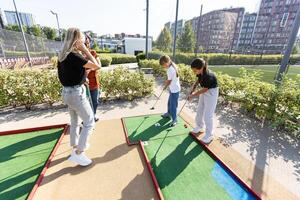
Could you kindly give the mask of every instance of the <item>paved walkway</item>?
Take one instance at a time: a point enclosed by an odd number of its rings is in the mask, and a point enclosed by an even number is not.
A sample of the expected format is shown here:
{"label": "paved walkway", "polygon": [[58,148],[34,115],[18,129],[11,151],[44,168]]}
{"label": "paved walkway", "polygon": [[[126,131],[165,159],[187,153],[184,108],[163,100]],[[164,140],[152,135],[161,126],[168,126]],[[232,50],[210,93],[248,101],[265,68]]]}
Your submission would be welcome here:
{"label": "paved walkway", "polygon": [[[292,194],[297,196],[300,200],[300,142],[284,134],[276,132],[269,128],[261,127],[261,124],[233,109],[221,106],[219,103],[215,118],[216,122],[216,128],[215,135],[218,137],[221,144],[228,149],[234,150],[256,166],[258,170],[251,171],[253,179],[259,179],[256,188],[259,193],[262,193],[270,187],[269,183],[271,179],[275,181]],[[61,109],[55,109],[39,111],[28,111],[6,114],[0,114],[0,131],[7,130],[61,123],[69,123],[69,118],[66,108]],[[130,102],[126,101],[109,102],[101,104],[98,110],[101,120],[118,119],[122,117],[156,113],[161,113],[165,111],[165,107],[168,95],[164,93],[161,100],[157,105],[155,110],[150,110],[157,97],[151,97]],[[188,103],[184,111],[193,119],[195,115],[196,101]],[[179,107],[183,105],[185,96],[181,96]],[[158,85],[156,93],[159,94],[161,87]]]}
{"label": "paved walkway", "polygon": [[[90,138],[90,148],[87,152],[88,156],[93,160],[92,166],[84,167],[77,166],[66,160],[71,151],[69,144],[69,135],[65,136],[56,154],[47,171],[43,180],[34,197],[37,200],[51,200],[55,199],[62,200],[72,200],[76,199],[85,200],[97,199],[102,200],[116,199],[129,200],[141,199],[148,200],[158,199],[142,156],[141,150],[136,146],[129,147],[125,142],[122,124],[120,119],[102,121],[97,123],[94,131]],[[102,130],[106,130],[104,133]]]}

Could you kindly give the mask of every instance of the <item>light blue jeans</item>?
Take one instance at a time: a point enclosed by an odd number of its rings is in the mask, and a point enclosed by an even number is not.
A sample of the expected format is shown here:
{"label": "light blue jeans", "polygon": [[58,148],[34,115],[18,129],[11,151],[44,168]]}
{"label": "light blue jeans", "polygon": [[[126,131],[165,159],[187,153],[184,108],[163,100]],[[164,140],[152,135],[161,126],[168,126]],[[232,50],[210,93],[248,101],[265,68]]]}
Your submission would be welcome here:
{"label": "light blue jeans", "polygon": [[[63,87],[62,94],[63,99],[64,103],[68,105],[69,112],[71,120],[70,131],[70,146],[77,146],[78,151],[83,151],[86,149],[89,136],[93,129],[95,123],[94,120],[94,114],[86,95],[86,89],[84,85],[79,86],[67,87]],[[83,120],[83,127],[81,131],[80,136],[79,133],[80,128],[79,125],[79,121],[78,116]]]}
{"label": "light blue jeans", "polygon": [[171,93],[170,91],[169,95],[168,104],[168,113],[171,117],[172,118],[172,122],[177,122],[177,111],[179,96],[179,92],[175,93]]}

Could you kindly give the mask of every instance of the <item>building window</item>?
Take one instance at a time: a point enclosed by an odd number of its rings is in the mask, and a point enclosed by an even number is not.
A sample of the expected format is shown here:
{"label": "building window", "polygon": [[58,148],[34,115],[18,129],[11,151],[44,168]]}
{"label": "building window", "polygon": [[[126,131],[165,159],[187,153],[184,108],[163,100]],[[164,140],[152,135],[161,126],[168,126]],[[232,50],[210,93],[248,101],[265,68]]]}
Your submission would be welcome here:
{"label": "building window", "polygon": [[280,25],[280,27],[285,27],[289,16],[289,13],[284,13],[281,20]]}

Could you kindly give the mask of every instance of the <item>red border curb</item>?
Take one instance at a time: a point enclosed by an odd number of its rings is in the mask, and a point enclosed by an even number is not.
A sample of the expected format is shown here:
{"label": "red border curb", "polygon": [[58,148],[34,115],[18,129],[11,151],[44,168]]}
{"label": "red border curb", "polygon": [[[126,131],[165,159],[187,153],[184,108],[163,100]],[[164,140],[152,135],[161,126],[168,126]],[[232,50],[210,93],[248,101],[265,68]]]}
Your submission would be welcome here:
{"label": "red border curb", "polygon": [[59,125],[54,125],[39,127],[30,128],[22,129],[13,130],[5,131],[0,132],[0,136],[5,135],[20,134],[29,132],[38,131],[50,129],[57,128],[62,128],[66,126],[68,124],[57,124]]}
{"label": "red border curb", "polygon": [[22,129],[7,131],[0,132],[0,137],[2,136],[9,135],[26,133],[36,131],[40,131],[50,129],[59,128],[63,128],[63,131],[60,137],[56,143],[44,166],[41,172],[37,178],[34,185],[32,189],[26,198],[28,200],[32,200],[34,196],[35,193],[40,185],[49,166],[59,146],[63,139],[63,138],[67,131],[69,127],[69,125],[67,124],[60,124],[56,125],[47,126],[31,128]]}
{"label": "red border curb", "polygon": [[136,145],[140,143],[138,142],[131,143],[129,139],[127,130],[126,125],[123,118],[121,118],[121,120],[124,132],[125,136],[125,139],[128,146]]}
{"label": "red border curb", "polygon": [[225,169],[229,171],[229,172],[233,177],[237,179],[237,181],[245,187],[256,199],[261,200],[261,197],[245,182],[229,168],[218,156],[209,149],[207,145],[202,142],[202,141],[198,139],[196,135],[192,133],[188,134],[195,140],[196,140],[197,143],[201,145],[206,152],[216,161],[220,163]]}
{"label": "red border curb", "polygon": [[147,167],[150,174],[151,178],[153,182],[154,188],[160,200],[163,200],[164,198],[163,196],[159,185],[154,172],[151,165],[149,160],[145,152],[145,150],[141,140],[139,141],[139,145],[142,151],[143,156],[146,162]]}

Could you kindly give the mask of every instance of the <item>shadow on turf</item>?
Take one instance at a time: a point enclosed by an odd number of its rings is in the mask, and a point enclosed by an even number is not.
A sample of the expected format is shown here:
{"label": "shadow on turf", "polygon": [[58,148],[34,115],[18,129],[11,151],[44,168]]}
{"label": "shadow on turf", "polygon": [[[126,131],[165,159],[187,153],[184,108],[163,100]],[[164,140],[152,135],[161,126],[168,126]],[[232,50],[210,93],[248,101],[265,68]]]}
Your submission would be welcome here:
{"label": "shadow on turf", "polygon": [[[163,160],[157,165],[156,161],[156,157],[153,158],[151,163],[154,171],[159,180],[159,184],[162,189],[166,187],[176,179],[178,175],[182,173],[192,160],[202,153],[203,149],[198,147],[198,145],[193,148],[190,151],[186,152],[187,148],[195,141],[189,136],[187,136],[176,148],[173,152],[172,152]],[[163,177],[161,179],[158,177]]]}
{"label": "shadow on turf", "polygon": [[0,162],[4,162],[16,157],[20,157],[23,155],[18,156],[14,156],[14,155],[27,149],[36,146],[53,141],[53,140],[57,140],[59,136],[61,133],[61,131],[57,131],[57,132],[44,135],[45,134],[37,136],[36,136],[32,138],[24,140],[21,141],[5,147],[0,149],[0,153],[1,157],[0,158]]}
{"label": "shadow on turf", "polygon": [[136,142],[140,141],[138,140],[147,141],[154,137],[165,130],[170,128],[169,124],[170,120],[166,118],[162,118],[158,121],[155,123],[159,123],[161,126],[156,128],[154,124],[146,129],[141,133],[137,135],[136,135],[139,128],[142,124],[143,122],[144,124],[145,119],[150,118],[147,116],[146,115],[144,119],[141,123],[135,130],[132,134],[130,134],[128,138],[129,138],[130,142]]}
{"label": "shadow on turf", "polygon": [[35,179],[33,182],[24,184],[10,190],[3,192],[3,191],[8,189],[13,186],[24,181],[25,181],[33,176],[38,175],[40,174],[43,168],[43,166],[39,166],[41,167],[37,167],[31,170],[9,179],[0,182],[0,198],[1,200],[10,199],[16,199],[21,197],[27,194],[27,196],[30,192],[35,183]]}

